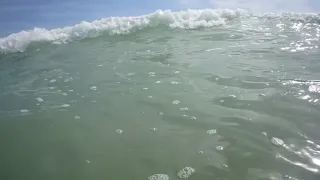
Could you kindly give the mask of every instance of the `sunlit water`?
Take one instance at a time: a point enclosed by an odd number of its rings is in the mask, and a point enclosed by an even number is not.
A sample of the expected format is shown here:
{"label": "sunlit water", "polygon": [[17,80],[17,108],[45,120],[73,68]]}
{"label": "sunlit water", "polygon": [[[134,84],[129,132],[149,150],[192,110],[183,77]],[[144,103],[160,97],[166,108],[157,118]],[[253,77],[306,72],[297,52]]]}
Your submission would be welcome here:
{"label": "sunlit water", "polygon": [[0,146],[1,162],[0,173],[1,179],[8,180],[32,179],[87,180],[113,179],[120,180],[146,179],[155,180],[182,179],[206,180],[210,179],[225,180],[280,180],[284,179],[303,180],[320,180],[320,78],[319,45],[320,27],[318,21],[293,19],[289,19],[290,15],[277,17],[269,16],[258,17],[250,16],[233,19],[222,25],[191,28],[175,28],[163,26],[145,28],[121,35],[102,34],[97,37],[87,38],[61,44],[46,42],[32,42],[24,52],[14,52],[3,47],[0,57]]}

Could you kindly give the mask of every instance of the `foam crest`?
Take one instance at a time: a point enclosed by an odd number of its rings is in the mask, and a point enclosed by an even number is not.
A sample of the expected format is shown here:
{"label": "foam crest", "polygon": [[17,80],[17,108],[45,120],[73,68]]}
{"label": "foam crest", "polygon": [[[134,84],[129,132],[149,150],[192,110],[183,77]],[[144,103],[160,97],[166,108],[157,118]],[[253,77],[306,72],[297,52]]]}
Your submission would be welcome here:
{"label": "foam crest", "polygon": [[148,27],[164,26],[172,28],[193,29],[204,27],[211,27],[226,24],[227,21],[246,15],[246,12],[240,10],[236,11],[225,9],[204,9],[200,10],[191,10],[175,12],[168,10],[163,11],[159,10],[153,13],[147,15],[132,17],[113,17],[92,21],[94,22],[86,22],[84,21],[79,24],[62,28],[48,30],[43,28],[35,28],[32,30],[15,33],[0,39],[0,52],[3,53],[22,52],[26,50],[31,43],[42,42],[51,42],[57,44],[69,42],[90,37],[96,37],[104,33],[111,35],[127,34],[134,31]]}
{"label": "foam crest", "polygon": [[216,9],[201,9],[197,10],[191,9],[190,10],[173,12],[170,10],[159,10],[153,13],[145,15],[132,17],[111,17],[93,21],[94,22],[88,22],[84,21],[78,24],[77,25],[54,29],[35,28],[31,30],[15,33],[3,38],[0,38],[0,53],[6,53],[23,52],[28,48],[30,44],[40,42],[48,42],[56,44],[66,43],[86,38],[91,38],[99,36],[103,34],[116,35],[127,34],[140,29],[162,26],[170,28],[189,29],[205,28],[223,25],[235,19],[250,18],[249,17],[267,19],[280,19],[286,22],[313,23],[320,24],[320,14],[301,14],[293,13],[271,14],[266,14],[254,15],[244,10]]}

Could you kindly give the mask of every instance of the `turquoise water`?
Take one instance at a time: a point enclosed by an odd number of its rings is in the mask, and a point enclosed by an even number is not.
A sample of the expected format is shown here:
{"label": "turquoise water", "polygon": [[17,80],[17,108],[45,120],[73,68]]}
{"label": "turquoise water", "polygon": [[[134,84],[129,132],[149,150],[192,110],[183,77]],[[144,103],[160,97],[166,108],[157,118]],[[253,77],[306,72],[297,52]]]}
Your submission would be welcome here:
{"label": "turquoise water", "polygon": [[254,15],[239,11],[206,9],[180,12],[159,11],[146,16],[105,19],[64,28],[51,30],[39,29],[22,32],[0,39],[0,101],[1,177],[8,180],[31,179],[80,179],[119,179],[194,179],[247,180],[284,179],[319,180],[320,159],[319,106],[320,87],[319,40],[320,33],[319,16],[311,14],[284,14]]}

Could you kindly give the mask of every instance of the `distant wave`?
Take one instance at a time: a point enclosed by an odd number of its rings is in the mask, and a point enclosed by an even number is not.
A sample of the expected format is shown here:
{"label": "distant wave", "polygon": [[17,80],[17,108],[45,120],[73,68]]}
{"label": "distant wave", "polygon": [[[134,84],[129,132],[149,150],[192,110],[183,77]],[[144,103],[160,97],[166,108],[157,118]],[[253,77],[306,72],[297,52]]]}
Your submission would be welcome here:
{"label": "distant wave", "polygon": [[[111,35],[123,34],[127,34],[134,31],[148,27],[166,26],[170,28],[193,29],[204,27],[211,27],[224,25],[229,21],[252,16],[253,15],[243,10],[215,9],[202,9],[200,10],[191,10],[175,12],[168,10],[163,11],[159,10],[153,13],[147,15],[132,17],[113,17],[92,21],[94,22],[82,22],[79,24],[72,26],[48,30],[43,28],[35,28],[32,30],[19,32],[0,39],[0,53],[5,53],[22,52],[26,50],[31,43],[38,42],[50,42],[58,44],[65,43],[80,39],[91,37],[96,37],[104,33],[107,33]],[[293,19],[304,21],[311,21],[319,22],[319,15],[314,14],[304,15],[302,16],[297,14],[288,13],[280,17],[286,18],[287,17],[293,17]],[[273,15],[269,14],[268,17],[279,17],[279,15]]]}

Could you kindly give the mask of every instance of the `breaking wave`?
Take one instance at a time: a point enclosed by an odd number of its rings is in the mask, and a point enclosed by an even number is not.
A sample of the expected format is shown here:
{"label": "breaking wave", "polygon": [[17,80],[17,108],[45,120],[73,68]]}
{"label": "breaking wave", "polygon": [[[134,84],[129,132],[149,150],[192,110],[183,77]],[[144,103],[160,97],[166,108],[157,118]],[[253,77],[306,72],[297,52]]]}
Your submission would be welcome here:
{"label": "breaking wave", "polygon": [[[203,27],[211,27],[225,25],[231,20],[252,17],[253,15],[243,10],[217,9],[202,9],[200,10],[192,10],[173,12],[169,10],[159,10],[153,13],[141,16],[131,17],[113,17],[92,21],[94,22],[86,22],[84,21],[77,25],[54,29],[35,28],[32,30],[18,32],[3,38],[0,38],[0,53],[5,53],[22,52],[26,50],[31,43],[40,42],[51,42],[57,44],[65,43],[90,37],[96,37],[105,33],[111,35],[127,34],[143,28],[151,27],[164,26],[170,28],[191,29],[195,29]],[[319,15],[312,14],[303,16],[295,14],[285,14],[284,18],[292,16],[298,21],[303,20],[312,22],[316,21],[319,22]],[[272,17],[280,15],[267,15],[268,18]]]}

